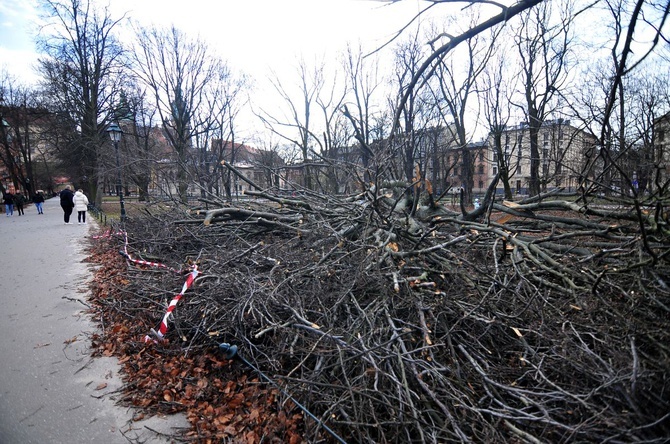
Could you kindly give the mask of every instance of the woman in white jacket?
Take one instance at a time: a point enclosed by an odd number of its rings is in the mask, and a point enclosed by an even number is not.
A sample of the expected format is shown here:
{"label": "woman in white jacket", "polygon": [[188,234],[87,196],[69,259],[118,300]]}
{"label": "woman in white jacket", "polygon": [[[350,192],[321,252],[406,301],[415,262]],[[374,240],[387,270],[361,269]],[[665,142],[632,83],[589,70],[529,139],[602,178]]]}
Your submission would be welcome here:
{"label": "woman in white jacket", "polygon": [[78,189],[73,197],[73,203],[78,216],[78,224],[86,224],[86,214],[88,207],[89,202],[87,198],[82,189]]}

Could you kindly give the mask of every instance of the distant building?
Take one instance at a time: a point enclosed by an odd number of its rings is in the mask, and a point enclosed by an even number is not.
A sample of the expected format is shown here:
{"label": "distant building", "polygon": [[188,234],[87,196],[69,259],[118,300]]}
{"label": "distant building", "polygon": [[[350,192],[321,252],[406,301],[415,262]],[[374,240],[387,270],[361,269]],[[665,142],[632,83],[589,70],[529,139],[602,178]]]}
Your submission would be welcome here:
{"label": "distant building", "polygon": [[[662,116],[654,120],[653,125],[653,158],[652,160],[658,176],[658,182],[663,183],[670,178],[670,111]],[[649,186],[653,189],[653,183]]]}
{"label": "distant building", "polygon": [[[229,181],[230,190],[232,195],[240,195],[247,191],[255,188],[251,183],[256,185],[256,191],[270,188],[281,189],[284,185],[282,171],[286,165],[284,161],[275,151],[262,150],[243,144],[214,139],[211,145],[211,149],[206,154],[209,163],[218,165],[221,169],[222,180]],[[247,181],[233,174],[229,174],[229,170],[221,165],[222,161],[227,162],[235,168]]]}
{"label": "distant building", "polygon": [[55,191],[57,185],[53,176],[54,148],[54,140],[58,140],[53,135],[59,126],[58,116],[44,109],[19,106],[0,106],[0,178],[3,188],[13,193],[33,194],[37,188],[45,190],[49,193]]}
{"label": "distant building", "polygon": [[[548,120],[543,123],[538,132],[539,178],[542,191],[564,186],[569,191],[575,191],[580,184],[580,180],[585,180],[585,168],[589,159],[595,154],[597,139],[585,131],[571,125],[570,120],[560,119]],[[531,156],[529,128],[527,123],[523,122],[518,125],[506,128],[502,134],[501,145],[501,151],[509,166],[510,186],[515,194],[527,194],[531,175]],[[494,177],[498,172],[501,162],[495,149],[492,135],[489,135],[488,142],[490,149],[490,177]],[[497,190],[498,194],[503,192],[503,185],[499,184]]]}
{"label": "distant building", "polygon": [[486,141],[468,143],[463,149],[455,138],[455,128],[451,125],[446,127],[442,126],[430,128],[423,131],[419,139],[419,147],[417,161],[423,168],[425,177],[431,181],[435,193],[440,194],[448,189],[458,189],[468,187],[468,177],[472,177],[472,193],[477,195],[486,192],[490,179],[490,170],[487,157],[488,150]]}

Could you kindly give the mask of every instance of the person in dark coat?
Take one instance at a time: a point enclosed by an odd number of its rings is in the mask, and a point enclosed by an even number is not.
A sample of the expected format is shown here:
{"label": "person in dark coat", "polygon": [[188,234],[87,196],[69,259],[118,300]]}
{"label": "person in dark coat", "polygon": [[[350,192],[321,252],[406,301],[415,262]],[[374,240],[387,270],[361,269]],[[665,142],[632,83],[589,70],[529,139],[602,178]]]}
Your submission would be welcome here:
{"label": "person in dark coat", "polygon": [[13,194],[8,191],[4,194],[3,198],[3,202],[5,206],[7,218],[13,215],[14,205],[14,198]]}
{"label": "person in dark coat", "polygon": [[23,194],[19,193],[17,193],[14,197],[14,203],[17,210],[19,216],[24,215],[24,205],[26,200]]}
{"label": "person in dark coat", "polygon": [[64,224],[70,224],[70,217],[73,211],[74,205],[73,198],[74,194],[70,185],[67,185],[60,193],[60,204],[64,212]]}
{"label": "person in dark coat", "polygon": [[43,204],[45,201],[44,195],[42,190],[38,190],[36,194],[33,197],[33,202],[38,212],[38,214],[43,214]]}

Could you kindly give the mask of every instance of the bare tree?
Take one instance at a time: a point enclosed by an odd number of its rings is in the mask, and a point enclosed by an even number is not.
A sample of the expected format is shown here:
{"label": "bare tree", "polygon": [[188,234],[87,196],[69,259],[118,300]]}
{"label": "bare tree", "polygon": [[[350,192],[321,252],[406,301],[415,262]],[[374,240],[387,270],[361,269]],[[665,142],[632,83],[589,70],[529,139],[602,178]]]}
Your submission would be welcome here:
{"label": "bare tree", "polygon": [[346,159],[342,157],[344,153],[348,152],[347,147],[351,140],[351,128],[345,116],[341,111],[345,100],[346,86],[340,85],[335,77],[327,90],[325,87],[320,95],[316,97],[316,105],[323,123],[323,129],[317,143],[318,151],[314,153],[315,157],[324,162],[327,166],[320,169],[320,174],[315,175],[319,191],[328,193],[337,193],[346,190],[349,175],[346,168],[342,168],[346,163]]}
{"label": "bare tree", "polygon": [[194,137],[210,129],[214,120],[207,114],[210,109],[207,94],[221,68],[223,62],[212,54],[206,44],[201,39],[192,39],[173,26],[165,29],[147,28],[138,30],[134,57],[136,74],[151,90],[158,114],[168,140],[177,155],[177,170],[176,175],[179,199],[186,204],[188,198],[189,174],[188,170],[189,152],[193,148]]}
{"label": "bare tree", "polygon": [[376,59],[366,63],[370,59],[363,57],[360,46],[356,52],[350,45],[347,50],[344,62],[344,66],[349,85],[349,98],[343,108],[343,112],[353,127],[354,137],[358,145],[363,172],[362,180],[366,183],[372,183],[373,175],[370,169],[374,154],[372,147],[372,141],[383,139],[384,134],[375,134],[375,116],[379,117],[379,111],[375,113],[374,104],[374,98],[378,90],[380,90],[379,65]]}
{"label": "bare tree", "polygon": [[[560,4],[560,10],[556,11],[554,5],[543,3],[521,14],[521,22],[515,34],[515,43],[520,59],[521,87],[523,100],[517,104],[524,114],[528,127],[530,150],[530,164],[529,193],[533,196],[541,193],[539,133],[544,122],[553,111],[554,99],[567,81],[570,67],[570,46],[571,42],[572,6],[568,1]],[[559,14],[558,20],[554,21],[553,15]]]}
{"label": "bare tree", "polygon": [[49,24],[43,29],[39,39],[40,48],[47,55],[39,61],[39,68],[43,78],[43,84],[52,102],[60,112],[67,114],[76,130],[72,135],[65,157],[74,180],[86,187],[96,204],[100,204],[102,197],[98,193],[105,166],[99,162],[99,151],[108,139],[105,131],[124,66],[124,53],[114,33],[121,19],[114,19],[107,8],[98,9],[88,0],[42,0],[44,15]]}
{"label": "bare tree", "polygon": [[279,190],[285,177],[282,173],[284,162],[278,151],[278,146],[274,141],[270,140],[271,141],[259,141],[259,154],[256,166],[262,168],[263,172],[263,176],[262,185],[267,188],[271,188]]}
{"label": "bare tree", "polygon": [[[656,113],[663,113],[662,90],[652,84],[653,71],[658,68],[644,66],[654,60],[648,56],[662,38],[661,32],[668,16],[668,5],[662,6],[640,2],[607,1],[598,4],[605,13],[605,38],[601,44],[606,50],[605,55],[594,64],[590,59],[592,69],[587,70],[577,101],[573,106],[573,111],[587,128],[591,128],[599,141],[598,150],[591,154],[581,175],[593,179],[586,191],[602,191],[606,194],[620,195],[622,191],[636,189],[634,182],[643,190],[655,183],[650,176],[654,176],[655,165],[661,160],[643,147],[653,143],[653,127],[648,120]],[[600,45],[590,52],[596,55]],[[647,93],[657,95],[651,101]],[[644,41],[649,42],[646,48]],[[657,184],[662,186],[662,180]]]}
{"label": "bare tree", "polygon": [[410,183],[414,181],[416,164],[420,157],[418,140],[421,136],[422,124],[419,120],[421,108],[427,106],[427,101],[422,100],[420,90],[410,89],[411,82],[420,67],[424,54],[418,39],[414,38],[400,43],[396,48],[394,52],[395,70],[394,68],[395,85],[398,90],[398,96],[406,96],[407,100],[399,102],[397,109],[402,122],[397,128],[392,144],[392,159],[400,158],[400,176]]}
{"label": "bare tree", "polygon": [[[36,182],[35,179],[33,154],[38,152],[39,137],[36,133],[37,125],[43,126],[47,119],[48,113],[39,102],[37,93],[29,88],[19,84],[15,79],[5,72],[0,76],[0,163],[4,166],[9,178],[17,192],[25,192],[32,196]],[[0,182],[0,191],[4,192],[4,186]]]}
{"label": "bare tree", "polygon": [[510,182],[513,172],[510,167],[510,156],[505,153],[503,149],[502,138],[510,119],[511,93],[512,88],[508,86],[508,81],[505,56],[499,55],[487,65],[480,82],[482,91],[481,98],[483,111],[488,129],[493,152],[491,162],[497,169],[497,173],[503,186],[505,198],[509,200],[513,198]]}
{"label": "bare tree", "polygon": [[293,99],[293,92],[288,90],[276,74],[271,81],[272,85],[286,106],[284,116],[280,116],[275,113],[264,111],[259,116],[269,130],[294,146],[300,151],[302,166],[302,186],[309,190],[313,189],[314,185],[310,163],[313,159],[314,146],[320,144],[320,139],[315,132],[315,127],[312,113],[319,97],[324,91],[326,84],[326,80],[324,72],[325,67],[323,62],[311,69],[302,58],[298,65],[298,85],[297,90],[300,95],[299,99]]}
{"label": "bare tree", "polygon": [[[627,173],[633,180],[631,189],[633,194],[649,192],[654,192],[663,187],[663,180],[661,172],[663,157],[655,148],[656,132],[656,123],[670,108],[670,79],[668,73],[663,71],[662,66],[652,65],[649,69],[631,77],[629,84],[630,97],[628,101],[631,108],[631,125],[636,135],[634,149],[636,159],[628,164],[633,170]],[[659,188],[656,184],[661,184]]]}
{"label": "bare tree", "polygon": [[[401,96],[395,113],[394,124],[396,125],[400,124],[400,118],[402,114],[402,109],[409,98],[413,91],[423,80],[432,76],[435,70],[435,64],[448,55],[452,50],[465,41],[497,25],[508,21],[515,16],[542,2],[542,0],[521,0],[510,6],[499,4],[494,5],[500,9],[499,13],[475,25],[463,33],[455,35],[445,35],[448,37],[443,45],[433,49],[432,53],[422,62],[408,84],[406,89]],[[428,6],[420,11],[410,22],[414,21],[433,7],[454,3],[454,0],[432,0]],[[475,3],[490,4],[490,2],[477,0],[473,2],[462,2],[470,4]],[[403,0],[390,0],[390,2],[398,2]]]}
{"label": "bare tree", "polygon": [[[119,123],[125,134],[119,145],[125,159],[123,172],[127,180],[123,183],[128,187],[130,181],[137,187],[139,201],[146,201],[150,200],[149,189],[152,173],[156,172],[156,163],[158,159],[156,134],[153,124],[156,111],[147,95],[147,91],[135,84],[122,91],[114,111],[114,119]],[[110,180],[111,184],[115,179]]]}
{"label": "bare tree", "polygon": [[[469,101],[472,95],[477,93],[476,87],[481,74],[489,63],[496,47],[494,43],[498,38],[502,28],[492,28],[492,35],[484,37],[480,34],[467,40],[461,48],[461,57],[453,57],[446,60],[441,60],[436,66],[433,85],[431,91],[437,102],[439,110],[446,110],[440,113],[445,122],[453,124],[446,127],[452,130],[451,138],[455,143],[461,159],[460,176],[464,190],[464,202],[471,203],[474,184],[475,155],[468,146],[472,131],[469,127],[468,122]],[[469,16],[470,20],[470,27],[475,26],[479,19],[477,12],[471,12]],[[430,43],[432,48],[444,37],[439,33]]]}
{"label": "bare tree", "polygon": [[222,166],[221,161],[234,163],[238,145],[236,137],[236,121],[242,108],[246,103],[246,93],[250,85],[247,76],[235,74],[230,67],[225,64],[220,64],[205,94],[206,107],[196,113],[196,120],[203,122],[203,128],[209,128],[197,134],[195,138],[196,143],[195,158],[193,163],[202,198],[212,194],[219,194],[222,179],[225,193],[228,198],[232,196],[230,171]]}

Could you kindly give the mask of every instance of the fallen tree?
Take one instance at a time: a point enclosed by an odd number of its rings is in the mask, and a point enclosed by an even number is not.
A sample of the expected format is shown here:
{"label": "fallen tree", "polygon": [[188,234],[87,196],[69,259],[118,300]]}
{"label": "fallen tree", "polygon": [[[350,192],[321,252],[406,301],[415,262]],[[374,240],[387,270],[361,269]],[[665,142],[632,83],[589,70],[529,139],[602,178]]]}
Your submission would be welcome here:
{"label": "fallen tree", "polygon": [[[478,210],[446,207],[429,194],[414,199],[413,184],[392,183],[351,196],[330,196],[306,192],[298,198],[286,198],[269,191],[255,192],[237,204],[209,199],[199,208],[178,207],[159,216],[148,207],[144,217],[127,220],[128,250],[145,260],[161,262],[184,270],[196,263],[201,273],[173,312],[166,342],[145,343],[139,335],[127,353],[138,355],[145,351],[184,358],[215,353],[218,343],[236,344],[242,357],[269,376],[319,419],[305,420],[301,432],[307,442],[338,440],[324,431],[325,424],[346,442],[374,443],[439,442],[660,442],[670,435],[668,391],[670,304],[668,223],[662,199],[592,203],[587,196],[552,194],[514,203],[495,200],[490,192]],[[157,325],[184,276],[167,270],[129,265],[123,274],[122,298],[105,300],[103,309],[121,314],[147,332]],[[281,406],[287,397],[275,390],[272,397]],[[116,250],[124,237],[115,236]]]}

